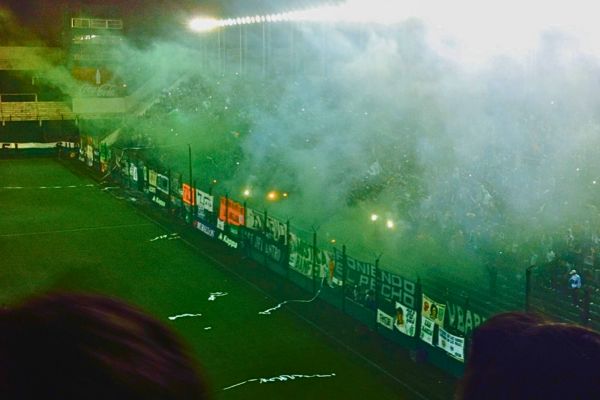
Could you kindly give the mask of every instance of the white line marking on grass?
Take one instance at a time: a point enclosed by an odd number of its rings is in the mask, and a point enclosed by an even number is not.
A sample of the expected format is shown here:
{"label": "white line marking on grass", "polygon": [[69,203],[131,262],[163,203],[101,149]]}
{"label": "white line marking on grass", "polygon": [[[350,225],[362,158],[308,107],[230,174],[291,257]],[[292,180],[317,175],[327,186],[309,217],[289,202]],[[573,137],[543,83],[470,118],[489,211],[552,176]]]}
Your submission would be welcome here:
{"label": "white line marking on grass", "polygon": [[229,293],[225,292],[217,292],[213,293],[210,293],[210,295],[208,299],[208,301],[213,301],[218,297],[226,296]]}
{"label": "white line marking on grass", "polygon": [[168,319],[171,320],[175,320],[179,318],[190,317],[198,317],[203,315],[201,314],[196,314],[184,313],[186,314],[182,314],[173,316],[169,316]]}
{"label": "white line marking on grass", "polygon": [[284,305],[288,303],[296,302],[301,303],[309,303],[314,301],[319,295],[323,287],[323,285],[325,278],[323,278],[319,289],[317,292],[311,299],[307,300],[287,300],[280,303],[276,306],[266,310],[260,312],[257,314],[265,315],[269,315],[274,311],[281,308]]}
{"label": "white line marking on grass", "polygon": [[245,384],[251,382],[259,382],[259,384],[271,383],[276,382],[284,382],[290,380],[300,379],[317,378],[329,378],[337,376],[334,372],[330,374],[320,374],[308,375],[296,374],[282,375],[274,377],[268,378],[255,378],[251,379],[226,387],[222,389],[223,391],[231,389]]}
{"label": "white line marking on grass", "polygon": [[158,240],[168,239],[169,240],[173,240],[178,239],[180,238],[178,233],[172,233],[170,234],[165,234],[157,236],[152,239],[148,240],[151,242]]}
{"label": "white line marking on grass", "polygon": [[67,186],[38,186],[30,187],[14,186],[10,186],[0,187],[0,189],[6,190],[23,189],[29,189],[27,190],[36,189],[63,189],[70,188],[91,187],[95,187],[95,185],[69,185]]}
{"label": "white line marking on grass", "polygon": [[107,230],[112,229],[127,228],[147,226],[152,226],[153,224],[146,223],[148,224],[133,224],[115,225],[94,227],[90,227],[70,229],[60,230],[47,231],[43,231],[23,233],[18,233],[0,234],[0,237],[15,237],[30,236],[63,233],[79,232],[86,231]]}
{"label": "white line marking on grass", "polygon": [[[302,320],[329,339],[343,348],[350,353],[355,355],[369,365],[400,385],[420,399],[425,400],[429,399],[419,391],[400,379],[383,367],[370,359],[344,342],[334,335],[321,327],[314,322],[293,309],[288,308],[287,310]],[[248,285],[269,298],[272,296],[260,287],[244,277],[234,269],[226,265],[186,239],[182,238],[182,242],[202,256],[230,273]],[[165,225],[153,219],[142,211],[139,215],[150,221],[155,225],[160,227],[167,232],[168,228]]]}

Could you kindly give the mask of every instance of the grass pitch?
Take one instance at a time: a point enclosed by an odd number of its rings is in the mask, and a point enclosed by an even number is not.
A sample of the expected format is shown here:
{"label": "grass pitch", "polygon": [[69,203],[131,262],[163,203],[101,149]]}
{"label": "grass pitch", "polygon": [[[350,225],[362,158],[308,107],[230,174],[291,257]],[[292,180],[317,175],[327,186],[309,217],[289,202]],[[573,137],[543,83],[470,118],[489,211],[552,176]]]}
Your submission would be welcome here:
{"label": "grass pitch", "polygon": [[[126,199],[118,199],[87,178],[76,175],[53,159],[24,159],[19,160],[0,160],[0,253],[2,257],[0,272],[0,303],[9,305],[29,296],[49,290],[60,289],[101,293],[122,298],[142,308],[177,331],[189,345],[204,369],[217,399],[411,399],[425,398],[385,374],[357,355],[344,350],[312,326],[284,307],[267,316],[258,314],[278,303],[252,284],[202,256],[183,240],[164,238],[152,240],[162,235],[171,234],[136,210]],[[277,380],[261,383],[253,379],[294,375],[334,375],[333,376]],[[203,315],[168,319],[186,313]],[[210,300],[210,295],[217,292],[227,293]],[[222,389],[247,381],[228,390]]]}

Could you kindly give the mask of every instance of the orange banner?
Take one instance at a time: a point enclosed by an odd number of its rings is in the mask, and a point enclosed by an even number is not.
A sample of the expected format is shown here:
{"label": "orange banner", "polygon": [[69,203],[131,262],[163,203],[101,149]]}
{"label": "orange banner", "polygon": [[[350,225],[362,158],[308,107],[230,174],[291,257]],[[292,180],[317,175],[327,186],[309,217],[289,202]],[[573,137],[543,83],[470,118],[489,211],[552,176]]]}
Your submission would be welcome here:
{"label": "orange banner", "polygon": [[[226,220],[228,224],[239,226],[244,224],[244,209],[243,205],[232,200],[230,198],[226,204],[226,197],[221,197],[220,201],[219,214],[219,219],[223,221]],[[225,217],[227,212],[227,221]]]}
{"label": "orange banner", "polygon": [[184,183],[182,186],[182,190],[183,194],[182,195],[182,199],[185,204],[191,205],[195,205],[195,196],[192,195],[193,191],[190,185]]}

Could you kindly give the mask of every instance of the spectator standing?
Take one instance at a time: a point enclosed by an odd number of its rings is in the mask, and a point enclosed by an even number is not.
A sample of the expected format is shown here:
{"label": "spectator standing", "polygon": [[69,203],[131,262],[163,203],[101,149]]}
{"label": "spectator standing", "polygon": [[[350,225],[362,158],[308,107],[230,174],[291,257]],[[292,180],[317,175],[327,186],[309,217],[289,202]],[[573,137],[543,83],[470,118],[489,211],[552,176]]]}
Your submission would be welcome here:
{"label": "spectator standing", "polygon": [[570,270],[569,287],[572,293],[573,303],[574,305],[578,306],[579,298],[579,291],[581,288],[582,284],[580,275],[579,275],[575,269]]}

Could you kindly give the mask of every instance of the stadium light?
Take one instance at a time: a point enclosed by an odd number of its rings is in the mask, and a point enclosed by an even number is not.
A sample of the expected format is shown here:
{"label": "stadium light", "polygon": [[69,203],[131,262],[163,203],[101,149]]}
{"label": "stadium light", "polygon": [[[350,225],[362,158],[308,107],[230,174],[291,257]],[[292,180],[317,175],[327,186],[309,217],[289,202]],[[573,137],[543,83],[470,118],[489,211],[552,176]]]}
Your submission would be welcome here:
{"label": "stadium light", "polygon": [[386,222],[386,224],[387,228],[392,229],[395,227],[395,226],[394,222],[390,219],[389,218]]}
{"label": "stadium light", "polygon": [[211,18],[196,17],[189,21],[188,25],[191,30],[197,32],[205,32],[210,31],[220,26],[225,25],[225,21],[221,21]]}
{"label": "stadium light", "polygon": [[373,222],[377,221],[379,217],[377,214],[371,214],[370,219]]}
{"label": "stadium light", "polygon": [[270,191],[267,195],[267,199],[271,201],[273,201],[277,200],[278,195],[276,191]]}
{"label": "stadium light", "polygon": [[243,196],[245,197],[249,197],[251,193],[249,189],[245,189],[243,192]]}

